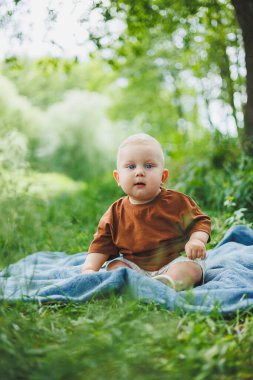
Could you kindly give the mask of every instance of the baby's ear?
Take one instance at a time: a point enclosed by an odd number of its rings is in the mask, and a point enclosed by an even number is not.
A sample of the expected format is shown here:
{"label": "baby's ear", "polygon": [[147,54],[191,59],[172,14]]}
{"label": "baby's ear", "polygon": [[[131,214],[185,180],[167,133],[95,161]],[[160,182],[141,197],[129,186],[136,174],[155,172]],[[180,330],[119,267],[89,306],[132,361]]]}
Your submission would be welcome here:
{"label": "baby's ear", "polygon": [[120,187],[119,179],[119,175],[117,170],[114,170],[113,172],[113,176],[116,181]]}
{"label": "baby's ear", "polygon": [[165,183],[169,176],[169,172],[168,169],[164,169],[163,171],[162,178],[162,183]]}

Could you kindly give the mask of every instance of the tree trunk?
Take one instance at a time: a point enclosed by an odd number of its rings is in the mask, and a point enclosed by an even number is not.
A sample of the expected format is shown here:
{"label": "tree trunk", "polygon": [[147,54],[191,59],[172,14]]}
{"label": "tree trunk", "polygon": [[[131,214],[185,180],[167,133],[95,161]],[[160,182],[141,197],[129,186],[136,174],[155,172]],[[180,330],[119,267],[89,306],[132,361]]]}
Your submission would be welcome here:
{"label": "tree trunk", "polygon": [[247,74],[246,81],[247,101],[245,106],[244,115],[244,123],[243,144],[243,148],[247,154],[253,155],[253,0],[231,0],[235,10],[240,27],[241,27],[244,44],[245,52],[245,57]]}

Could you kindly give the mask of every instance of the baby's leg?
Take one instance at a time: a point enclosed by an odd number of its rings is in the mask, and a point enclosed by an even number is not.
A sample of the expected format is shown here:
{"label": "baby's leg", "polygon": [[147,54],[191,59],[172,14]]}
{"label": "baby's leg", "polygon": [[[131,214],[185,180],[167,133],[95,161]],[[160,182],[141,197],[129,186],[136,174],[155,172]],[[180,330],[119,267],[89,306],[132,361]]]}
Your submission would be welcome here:
{"label": "baby's leg", "polygon": [[127,267],[131,269],[129,265],[124,262],[123,262],[119,260],[115,260],[113,261],[108,263],[106,269],[106,270],[111,271],[111,270],[115,270],[122,267]]}
{"label": "baby's leg", "polygon": [[196,263],[187,261],[185,262],[179,262],[174,264],[165,272],[162,274],[170,276],[174,281],[176,285],[176,290],[185,289],[186,289],[200,282],[202,278],[202,270],[201,266]]}

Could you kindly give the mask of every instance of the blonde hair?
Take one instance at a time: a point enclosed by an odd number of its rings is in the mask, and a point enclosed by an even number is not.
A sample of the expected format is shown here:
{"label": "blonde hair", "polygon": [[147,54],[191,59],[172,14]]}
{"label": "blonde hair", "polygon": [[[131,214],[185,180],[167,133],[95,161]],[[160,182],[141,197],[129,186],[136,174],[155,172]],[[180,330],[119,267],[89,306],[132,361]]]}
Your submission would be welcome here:
{"label": "blonde hair", "polygon": [[140,133],[132,135],[131,135],[124,140],[123,141],[120,145],[118,149],[117,156],[117,165],[118,167],[120,150],[129,145],[136,144],[143,144],[154,143],[160,151],[161,155],[162,164],[164,165],[165,158],[164,157],[164,153],[162,149],[161,144],[155,138],[148,134],[144,133]]}

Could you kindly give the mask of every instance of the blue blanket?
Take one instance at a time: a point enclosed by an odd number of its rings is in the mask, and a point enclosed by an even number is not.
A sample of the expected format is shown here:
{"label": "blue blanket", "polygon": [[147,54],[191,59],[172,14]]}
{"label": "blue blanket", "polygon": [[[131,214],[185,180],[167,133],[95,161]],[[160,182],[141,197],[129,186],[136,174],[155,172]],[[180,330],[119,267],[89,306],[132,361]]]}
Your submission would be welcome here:
{"label": "blue blanket", "polygon": [[106,297],[113,292],[117,294],[127,293],[133,298],[162,305],[169,310],[198,311],[209,313],[218,306],[219,310],[225,314],[232,313],[238,310],[253,309],[253,230],[245,226],[235,226],[230,229],[218,245],[207,253],[205,283],[189,291],[176,292],[156,280],[143,276],[128,268],[121,268],[115,271],[107,272],[102,269],[97,274],[81,275],[81,269],[86,257],[86,253],[79,253],[71,255],[61,252],[37,252],[9,266],[0,273],[0,298],[13,301],[22,299],[26,301],[31,300],[43,302],[52,301],[73,301],[84,302],[96,297]]}

